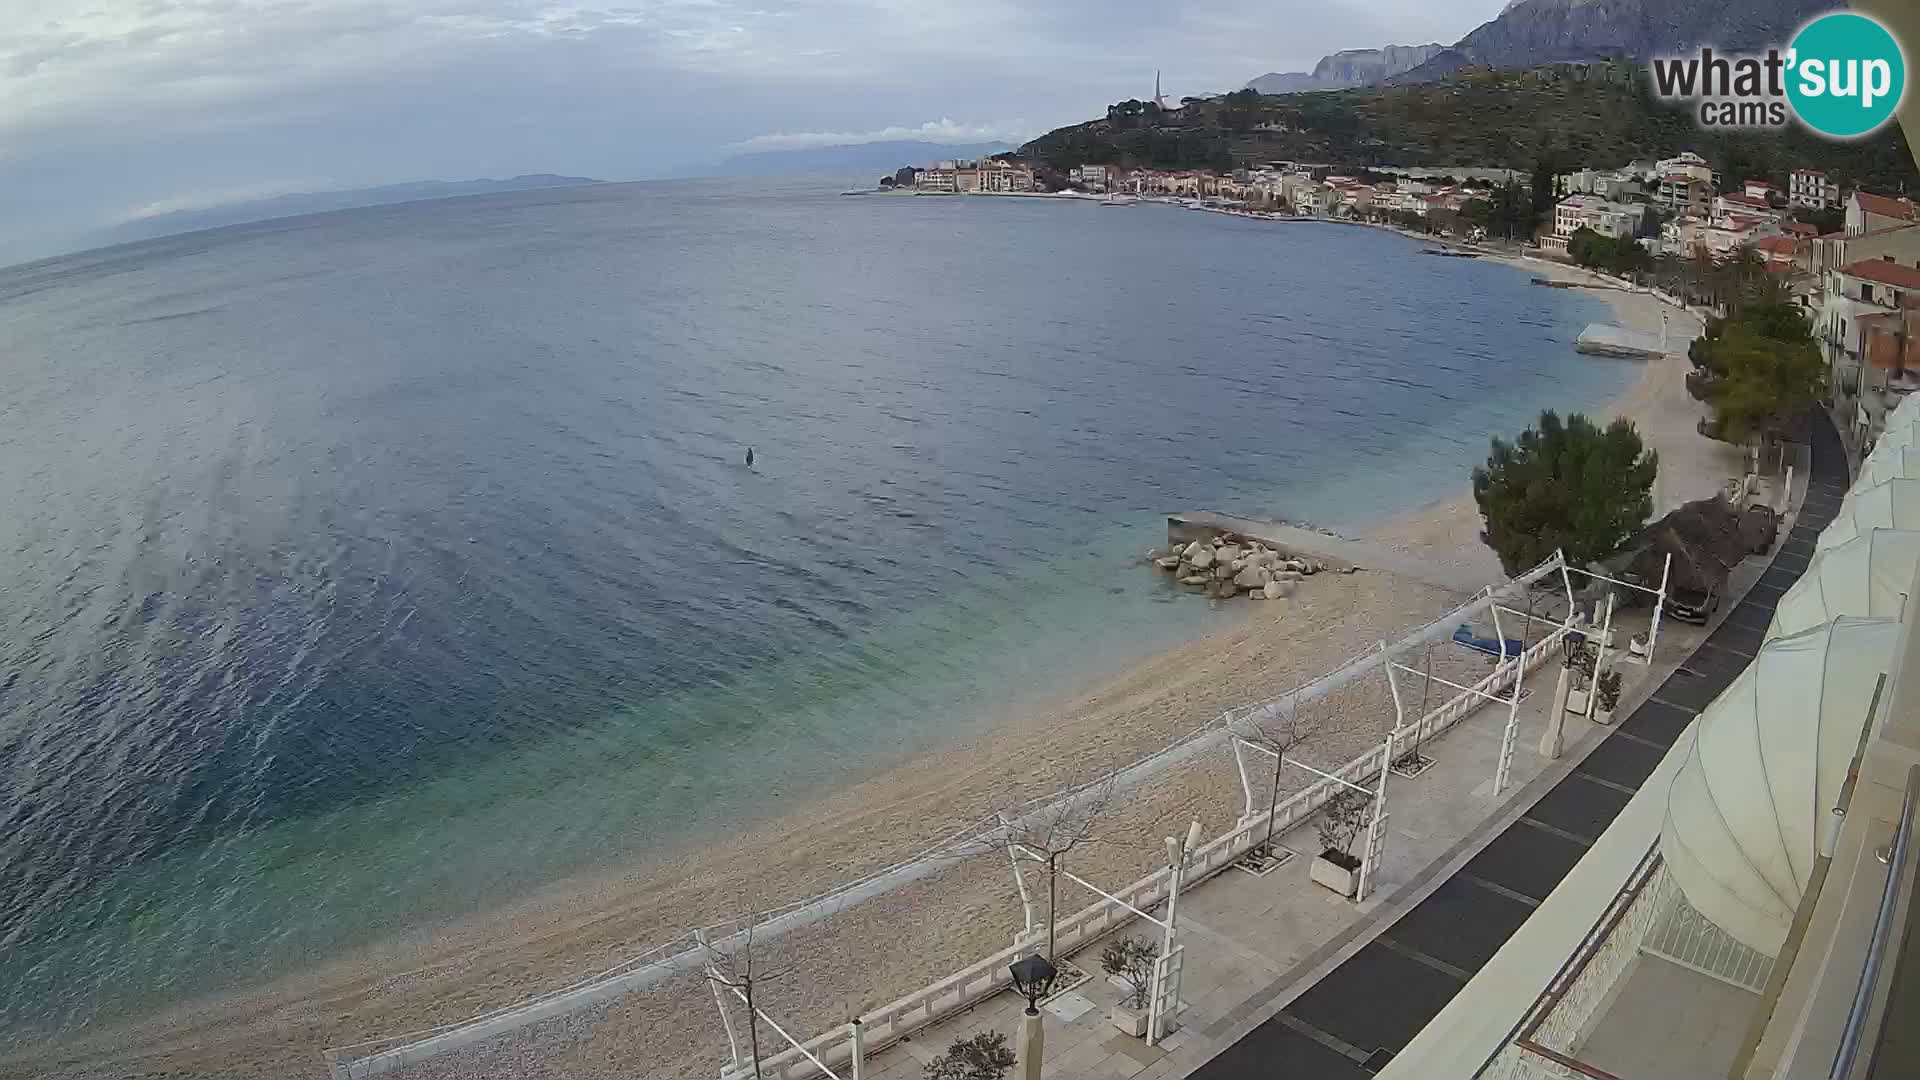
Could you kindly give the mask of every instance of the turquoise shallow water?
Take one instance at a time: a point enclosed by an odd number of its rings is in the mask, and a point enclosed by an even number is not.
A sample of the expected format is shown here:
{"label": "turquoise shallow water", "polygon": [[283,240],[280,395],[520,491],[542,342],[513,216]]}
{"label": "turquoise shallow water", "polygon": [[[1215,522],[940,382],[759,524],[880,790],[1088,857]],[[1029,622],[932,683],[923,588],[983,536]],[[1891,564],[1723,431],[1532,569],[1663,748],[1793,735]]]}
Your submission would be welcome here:
{"label": "turquoise shallow water", "polygon": [[265,974],[594,867],[645,858],[690,828],[740,820],[938,742],[1231,617],[1166,593],[1130,560],[1163,537],[1162,512],[1205,505],[1356,529],[1461,490],[1490,433],[1517,431],[1541,406],[1592,403],[1624,389],[1632,369],[1578,358],[1569,342],[1605,309],[1493,264],[1418,257],[1414,243],[1372,230],[1023,200],[843,198],[803,187],[702,183],[627,185],[391,207],[193,235],[0,271],[0,826],[0,1030],[27,1035]]}

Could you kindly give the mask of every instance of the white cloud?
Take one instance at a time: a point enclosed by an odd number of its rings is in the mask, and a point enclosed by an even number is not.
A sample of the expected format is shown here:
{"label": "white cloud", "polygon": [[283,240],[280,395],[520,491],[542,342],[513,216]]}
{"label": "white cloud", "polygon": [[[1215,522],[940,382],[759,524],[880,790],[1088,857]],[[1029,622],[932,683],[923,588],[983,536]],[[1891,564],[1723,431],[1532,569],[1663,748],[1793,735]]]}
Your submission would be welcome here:
{"label": "white cloud", "polygon": [[202,190],[178,194],[156,200],[117,216],[114,223],[127,223],[178,211],[205,209],[235,203],[316,190],[326,190],[336,185],[335,181],[320,176],[301,179],[262,182],[218,189]]}
{"label": "white cloud", "polygon": [[961,124],[946,118],[912,127],[894,126],[864,132],[807,132],[764,134],[733,144],[729,149],[744,152],[784,150],[907,140],[947,144],[958,144],[996,141],[1014,143],[1026,141],[1036,133],[1022,120],[999,124]]}

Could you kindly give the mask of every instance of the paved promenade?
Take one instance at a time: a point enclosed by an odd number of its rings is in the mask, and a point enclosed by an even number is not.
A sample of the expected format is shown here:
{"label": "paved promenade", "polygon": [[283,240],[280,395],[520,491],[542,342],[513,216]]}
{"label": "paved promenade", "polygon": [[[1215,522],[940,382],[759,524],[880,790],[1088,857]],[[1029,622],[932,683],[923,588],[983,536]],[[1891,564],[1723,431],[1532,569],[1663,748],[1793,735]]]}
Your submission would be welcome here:
{"label": "paved promenade", "polygon": [[[1047,1003],[1047,1080],[1294,1080],[1345,1080],[1372,1076],[1444,1006],[1524,921],[1600,835],[1699,711],[1747,664],[1781,594],[1807,567],[1814,535],[1830,521],[1848,482],[1844,454],[1830,425],[1816,425],[1812,483],[1772,560],[1753,560],[1736,571],[1731,590],[1742,598],[1711,630],[1666,622],[1653,668],[1625,666],[1624,720],[1611,729],[1569,717],[1565,754],[1545,761],[1536,753],[1557,673],[1551,665],[1529,679],[1511,785],[1500,797],[1491,792],[1505,710],[1485,707],[1428,745],[1436,764],[1414,779],[1394,778],[1389,787],[1390,834],[1375,896],[1357,906],[1308,881],[1309,856],[1319,847],[1310,824],[1285,835],[1284,844],[1301,855],[1265,878],[1233,870],[1194,888],[1181,900],[1180,921],[1186,952],[1183,1027],[1155,1048],[1115,1030],[1106,1014],[1122,993],[1100,977]],[[870,1058],[864,1075],[875,1080],[915,1080],[953,1038],[991,1029],[1014,1035],[1023,1002],[1003,993]],[[1098,949],[1088,949],[1077,962],[1093,970]],[[1132,933],[1158,932],[1136,922]]]}

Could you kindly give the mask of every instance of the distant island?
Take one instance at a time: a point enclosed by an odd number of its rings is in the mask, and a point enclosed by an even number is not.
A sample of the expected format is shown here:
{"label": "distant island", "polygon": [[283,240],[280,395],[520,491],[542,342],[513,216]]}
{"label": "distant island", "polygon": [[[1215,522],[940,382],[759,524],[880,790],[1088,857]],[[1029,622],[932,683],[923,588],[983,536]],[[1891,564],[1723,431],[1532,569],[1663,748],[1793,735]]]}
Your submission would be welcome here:
{"label": "distant island", "polygon": [[167,212],[138,218],[115,225],[95,235],[86,246],[105,246],[212,228],[322,212],[462,196],[590,185],[602,182],[591,178],[531,173],[506,179],[477,179],[458,181],[420,181],[357,189],[289,194],[216,206]]}
{"label": "distant island", "polygon": [[882,174],[892,174],[900,165],[926,165],[943,160],[978,159],[1014,150],[1010,144],[995,142],[964,144],[947,144],[910,140],[899,140],[746,153],[731,157],[705,171],[705,175],[731,177],[818,176],[870,178]]}

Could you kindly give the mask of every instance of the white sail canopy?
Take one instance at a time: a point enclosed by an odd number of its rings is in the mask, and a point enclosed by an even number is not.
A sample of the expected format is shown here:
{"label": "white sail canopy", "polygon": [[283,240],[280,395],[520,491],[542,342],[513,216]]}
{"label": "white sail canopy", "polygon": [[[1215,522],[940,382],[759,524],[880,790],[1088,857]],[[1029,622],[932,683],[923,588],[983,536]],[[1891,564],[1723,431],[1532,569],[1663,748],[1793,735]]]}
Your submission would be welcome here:
{"label": "white sail canopy", "polygon": [[1693,744],[1670,790],[1660,845],[1670,873],[1696,911],[1741,942],[1770,956],[1778,954],[1809,876],[1826,823],[1859,742],[1878,676],[1890,667],[1900,624],[1892,620],[1843,617],[1827,625],[1767,642],[1754,662],[1700,715]]}
{"label": "white sail canopy", "polygon": [[[1875,442],[1874,450],[1912,447],[1920,437],[1920,412],[1914,412],[1902,417],[1898,410],[1887,416],[1885,429]],[[1903,402],[1901,408],[1905,410],[1907,403]]]}
{"label": "white sail canopy", "polygon": [[1920,529],[1920,478],[1895,478],[1871,484],[1857,483],[1846,496],[1836,517],[1815,540],[1816,549],[1821,550],[1849,542],[1870,529]]}
{"label": "white sail canopy", "polygon": [[1890,447],[1878,448],[1864,459],[1854,483],[1843,500],[1843,505],[1854,497],[1854,493],[1880,484],[1888,480],[1920,478],[1920,447]]}
{"label": "white sail canopy", "polygon": [[1885,416],[1885,427],[1889,430],[1899,426],[1920,422],[1920,395],[1908,394],[1902,400],[1897,407]]}
{"label": "white sail canopy", "polygon": [[1900,619],[1920,561],[1920,531],[1872,528],[1843,543],[1817,550],[1803,576],[1781,598],[1766,633],[1766,640],[1801,633],[1845,615]]}

